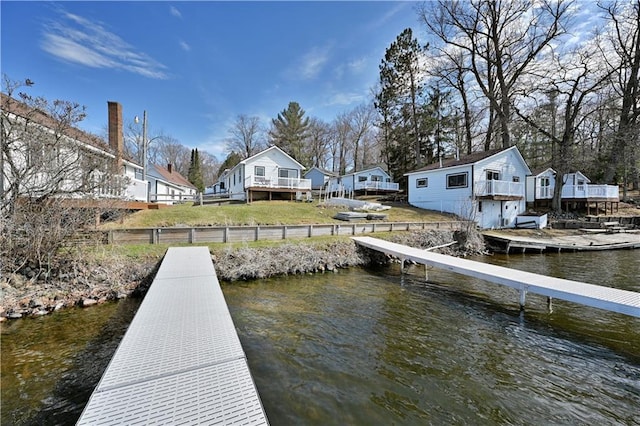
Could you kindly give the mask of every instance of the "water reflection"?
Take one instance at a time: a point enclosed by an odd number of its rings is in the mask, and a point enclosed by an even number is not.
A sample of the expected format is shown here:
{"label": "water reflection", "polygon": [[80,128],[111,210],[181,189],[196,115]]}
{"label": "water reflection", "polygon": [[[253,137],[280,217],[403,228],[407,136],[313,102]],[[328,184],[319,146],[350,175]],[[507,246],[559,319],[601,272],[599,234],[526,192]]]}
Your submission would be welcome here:
{"label": "water reflection", "polygon": [[[424,281],[424,269],[413,266],[405,276],[395,266],[383,268],[274,279],[224,285],[224,292],[271,424],[409,424],[640,424],[640,320],[630,317],[558,301],[552,315],[547,312],[545,298],[528,295],[526,312],[519,312],[517,291],[437,270],[429,270],[429,282]],[[67,310],[45,318],[2,324],[2,424],[72,424],[76,421],[138,307],[138,301],[130,300],[83,310]],[[640,257],[636,251],[589,254],[490,256],[483,260],[527,270],[639,291]]]}

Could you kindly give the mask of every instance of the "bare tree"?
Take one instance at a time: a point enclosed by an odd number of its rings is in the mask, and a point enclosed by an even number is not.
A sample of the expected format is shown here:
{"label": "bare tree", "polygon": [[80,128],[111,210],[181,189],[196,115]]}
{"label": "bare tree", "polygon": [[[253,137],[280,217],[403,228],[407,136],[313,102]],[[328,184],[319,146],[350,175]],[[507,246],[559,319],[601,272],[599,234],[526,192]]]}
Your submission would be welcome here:
{"label": "bare tree", "polygon": [[597,66],[598,60],[592,49],[588,46],[572,54],[566,54],[552,62],[547,63],[549,68],[553,65],[553,71],[537,77],[538,83],[530,82],[530,90],[523,91],[525,100],[531,103],[535,103],[547,96],[552,107],[552,116],[559,115],[563,119],[557,124],[553,120],[550,128],[547,120],[540,121],[541,115],[536,120],[534,115],[522,109],[515,107],[517,114],[538,131],[545,135],[552,143],[552,166],[556,172],[556,183],[552,204],[553,209],[561,212],[561,203],[562,179],[570,170],[572,166],[576,141],[576,135],[580,126],[587,116],[595,110],[592,99],[595,95],[606,83],[611,75],[610,71],[602,70]]}
{"label": "bare tree", "polygon": [[238,153],[245,159],[255,154],[265,146],[264,139],[264,130],[261,125],[259,117],[241,114],[236,117],[235,122],[228,131],[230,136],[226,141],[226,148],[227,152],[233,151]]}
{"label": "bare tree", "polygon": [[148,153],[150,162],[159,166],[165,167],[169,164],[183,176],[187,176],[190,163],[191,149],[183,145],[176,139],[170,136],[166,136],[149,145]]}
{"label": "bare tree", "polygon": [[[86,201],[109,189],[117,194],[122,189],[124,181],[119,179],[117,163],[106,144],[97,138],[73,127],[85,117],[84,107],[76,103],[62,100],[49,101],[41,97],[34,97],[18,90],[34,85],[32,81],[14,82],[4,75],[1,114],[1,171],[0,264],[1,272],[23,272],[28,278],[49,277],[61,258],[72,255],[72,250],[59,250],[75,235],[94,222],[101,209],[87,206]],[[84,206],[72,200],[85,200]]]}
{"label": "bare tree", "polygon": [[601,7],[605,10],[609,27],[604,39],[605,43],[599,44],[603,59],[615,76],[612,82],[612,88],[621,98],[621,104],[619,108],[619,120],[610,151],[604,177],[606,182],[613,182],[616,172],[622,172],[624,197],[626,199],[626,191],[630,169],[635,169],[634,179],[637,185],[640,178],[638,169],[640,141],[640,20],[640,0],[634,0],[627,2],[614,2]]}
{"label": "bare tree", "polygon": [[[444,43],[455,47],[465,54],[466,66],[473,74],[477,84],[489,102],[490,107],[489,111],[490,123],[494,116],[500,127],[501,145],[506,148],[512,144],[510,136],[510,124],[512,116],[512,100],[520,79],[529,72],[540,54],[555,40],[566,32],[565,27],[568,18],[570,2],[559,0],[544,0],[534,3],[528,0],[496,1],[485,0],[457,1],[438,0],[438,2],[426,3],[419,9],[419,15],[429,31]],[[488,132],[488,139],[492,135]]]}
{"label": "bare tree", "polygon": [[330,125],[316,118],[310,118],[309,123],[307,139],[307,147],[309,150],[309,157],[311,161],[311,166],[316,166],[325,169],[327,168],[330,159],[329,157],[331,133],[331,129]]}

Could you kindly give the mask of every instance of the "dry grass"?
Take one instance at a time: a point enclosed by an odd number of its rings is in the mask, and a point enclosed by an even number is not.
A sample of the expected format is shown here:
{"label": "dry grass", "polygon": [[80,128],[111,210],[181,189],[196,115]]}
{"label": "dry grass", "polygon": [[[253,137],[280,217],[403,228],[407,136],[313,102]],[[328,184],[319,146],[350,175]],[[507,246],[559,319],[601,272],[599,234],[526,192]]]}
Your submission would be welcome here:
{"label": "dry grass", "polygon": [[[345,223],[332,218],[340,211],[345,211],[345,208],[320,206],[316,203],[302,203],[286,201],[259,201],[249,204],[236,204],[216,206],[212,205],[196,206],[189,204],[176,205],[165,209],[139,211],[128,216],[120,223],[111,222],[101,225],[102,229],[162,227],[181,226],[249,225],[282,225],[307,224]],[[399,204],[384,212],[387,216],[387,221],[400,222],[439,222],[455,220],[452,215],[415,208],[405,204]]]}

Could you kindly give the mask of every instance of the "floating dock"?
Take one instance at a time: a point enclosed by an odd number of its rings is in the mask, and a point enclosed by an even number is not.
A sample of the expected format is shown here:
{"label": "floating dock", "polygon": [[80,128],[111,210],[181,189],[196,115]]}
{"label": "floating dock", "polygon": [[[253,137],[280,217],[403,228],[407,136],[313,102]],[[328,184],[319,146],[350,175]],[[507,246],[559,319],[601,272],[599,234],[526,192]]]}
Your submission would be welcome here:
{"label": "floating dock", "polygon": [[617,233],[609,233],[606,229],[590,230],[584,229],[582,235],[570,235],[538,238],[516,235],[512,235],[508,232],[484,231],[483,235],[488,244],[494,251],[503,253],[548,252],[558,252],[595,251],[629,249],[640,249],[640,232],[632,231]]}
{"label": "floating dock", "polygon": [[182,424],[267,425],[268,422],[248,367],[247,361],[217,278],[208,247],[185,247],[181,248],[169,248],[154,280],[139,309],[78,421],[78,425],[168,425]]}
{"label": "floating dock", "polygon": [[640,318],[640,293],[547,276],[450,256],[410,247],[370,237],[352,237],[359,245],[391,255],[398,258],[403,262],[409,260],[426,266],[430,266],[481,279],[491,282],[511,287],[519,291],[519,302],[522,309],[525,304],[526,294],[529,292],[601,309],[624,314]]}

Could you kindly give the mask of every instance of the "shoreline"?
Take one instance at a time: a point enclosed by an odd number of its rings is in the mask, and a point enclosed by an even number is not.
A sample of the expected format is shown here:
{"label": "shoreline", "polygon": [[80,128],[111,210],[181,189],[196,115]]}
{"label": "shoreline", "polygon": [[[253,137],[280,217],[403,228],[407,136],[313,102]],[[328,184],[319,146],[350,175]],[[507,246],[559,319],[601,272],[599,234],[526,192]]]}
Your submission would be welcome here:
{"label": "shoreline", "polygon": [[[0,307],[0,321],[47,315],[67,307],[87,307],[129,297],[143,297],[151,284],[163,256],[130,257],[116,256],[108,261],[92,258],[68,266],[69,271],[58,273],[56,278],[47,281],[30,279],[20,274],[6,274],[0,281],[2,300]],[[226,282],[245,281],[285,275],[332,272],[338,269],[371,264],[385,264],[392,260],[381,254],[360,248],[350,239],[319,244],[301,240],[295,240],[274,246],[259,248],[223,248],[210,249],[211,254],[219,279]],[[593,247],[595,239],[617,240],[631,236],[640,248],[640,233],[598,234],[585,234],[575,230],[506,230],[481,232],[475,231],[426,230],[386,234],[384,239],[417,248],[427,248],[450,244],[453,240],[458,243],[437,249],[441,253],[461,257],[485,253],[490,245],[484,242],[488,238],[508,240],[515,252],[535,251],[542,252],[541,247],[562,243],[567,251],[577,251],[584,245]]]}
{"label": "shoreline", "polygon": [[[67,271],[57,273],[56,278],[45,281],[30,279],[20,273],[6,274],[0,281],[2,300],[0,307],[0,321],[47,315],[67,307],[87,307],[124,298],[143,296],[152,282],[162,257],[136,257],[114,256],[107,261],[93,258],[67,265]],[[297,240],[270,247],[258,248],[218,248],[210,250],[219,279],[228,282],[253,280],[282,275],[290,275],[322,272],[375,263],[384,263],[390,260],[359,248],[351,239],[319,244]],[[395,242],[426,248],[448,243],[457,238],[462,243],[442,250],[443,253],[461,256],[483,252],[485,248],[481,236],[475,232],[468,236],[462,236],[460,231],[440,230],[426,230],[417,232],[391,234],[386,237]]]}

